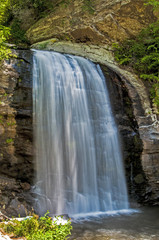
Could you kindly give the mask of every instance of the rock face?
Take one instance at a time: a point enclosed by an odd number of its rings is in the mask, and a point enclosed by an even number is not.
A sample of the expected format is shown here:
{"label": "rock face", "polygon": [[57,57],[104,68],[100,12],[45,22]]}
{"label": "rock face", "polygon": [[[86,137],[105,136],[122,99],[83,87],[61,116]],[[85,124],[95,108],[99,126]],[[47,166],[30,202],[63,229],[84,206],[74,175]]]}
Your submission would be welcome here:
{"label": "rock face", "polygon": [[70,40],[76,42],[86,42],[94,44],[106,44],[114,42],[119,42],[125,39],[136,35],[141,29],[145,27],[156,19],[155,13],[153,13],[152,8],[144,5],[145,1],[143,0],[95,0],[91,1],[85,0],[73,0],[69,1],[59,1],[58,5],[50,15],[40,20],[29,29],[27,33],[29,40],[33,43],[44,40],[52,38],[57,38],[61,40]]}
{"label": "rock face", "polygon": [[[120,68],[114,60],[110,44],[113,42],[119,42],[127,38],[134,36],[144,27],[157,19],[151,8],[144,5],[144,0],[95,0],[91,1],[83,0],[75,0],[65,1],[59,0],[59,3],[53,12],[48,16],[40,20],[28,30],[27,35],[31,42],[35,43],[32,47],[38,49],[50,50],[82,56],[100,64],[106,77],[115,118],[120,132],[128,186],[130,195],[139,202],[146,203],[159,204],[159,124],[156,116],[152,109],[146,89],[143,83],[138,77],[131,73]],[[12,215],[20,214],[25,216],[25,211],[30,209],[34,200],[30,190],[35,174],[34,170],[33,151],[32,97],[32,52],[28,50],[18,50],[16,52],[18,57],[2,64],[0,70],[0,167],[0,208],[5,213]],[[49,39],[49,40],[38,43],[36,42]]]}
{"label": "rock face", "polygon": [[65,42],[65,41],[60,42],[55,39],[51,39],[40,43],[34,44],[33,47],[39,49],[52,50],[64,53],[79,55],[90,59],[94,62],[101,64],[107,79],[110,90],[110,95],[115,116],[120,131],[123,144],[123,151],[129,192],[140,202],[147,202],[157,204],[159,203],[159,163],[158,159],[159,149],[159,123],[156,114],[153,112],[147,92],[146,88],[141,80],[135,75],[127,71],[120,68],[114,60],[111,49],[107,46],[99,46],[90,44]]}
{"label": "rock face", "polygon": [[[131,73],[119,68],[115,63],[112,55],[108,48],[100,48],[99,46],[82,44],[73,44],[69,42],[47,42],[46,46],[50,49],[68,53],[72,53],[86,57],[101,65],[103,71],[106,77],[106,82],[108,86],[114,114],[120,134],[123,148],[123,156],[129,193],[132,199],[142,203],[146,203],[159,204],[159,199],[159,140],[158,122],[155,114],[153,114],[147,94],[146,89],[141,80]],[[1,79],[0,84],[0,102],[1,106],[0,111],[0,162],[1,166],[0,171],[0,207],[4,213],[11,215],[16,215],[18,214],[25,215],[25,209],[30,210],[34,200],[34,197],[30,190],[35,174],[34,170],[33,151],[32,98],[32,51],[19,51],[17,59],[13,59],[3,64],[1,68],[0,75]]]}
{"label": "rock face", "polygon": [[[147,113],[147,107],[149,106],[145,106],[146,100],[141,99],[137,89],[143,87],[138,81],[139,86],[131,83],[132,78],[127,79],[120,74],[113,73],[109,70],[109,74],[106,74],[106,79],[110,79],[108,83],[110,89],[109,91],[112,104],[114,111],[115,116],[118,126],[123,146],[123,158],[124,158],[127,181],[129,193],[132,201],[135,199],[141,203],[148,203],[159,204],[159,163],[158,159],[159,149],[159,123],[156,115],[151,113]],[[145,91],[145,98],[146,96],[146,89],[142,89]],[[105,73],[105,66],[103,69]]]}
{"label": "rock face", "polygon": [[[10,215],[25,214],[25,209],[29,208],[26,202],[25,202],[23,194],[29,189],[33,179],[32,137],[32,84],[31,80],[32,64],[31,51],[18,51],[16,53],[18,57],[9,61],[5,62],[1,65],[0,72],[0,141],[0,166],[1,164],[0,173],[0,208],[7,211]],[[25,186],[27,181],[27,187]]]}

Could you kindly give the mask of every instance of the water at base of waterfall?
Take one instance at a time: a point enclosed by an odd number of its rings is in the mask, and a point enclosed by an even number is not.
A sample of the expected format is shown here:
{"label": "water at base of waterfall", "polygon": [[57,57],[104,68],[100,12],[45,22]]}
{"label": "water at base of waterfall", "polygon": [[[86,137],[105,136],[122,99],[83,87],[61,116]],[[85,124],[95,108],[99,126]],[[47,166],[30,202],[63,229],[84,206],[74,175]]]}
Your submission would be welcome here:
{"label": "water at base of waterfall", "polygon": [[70,55],[64,55],[55,52],[39,51],[34,51],[33,61],[34,65],[33,70],[33,107],[34,129],[34,136],[36,156],[36,177],[35,181],[36,203],[34,207],[40,215],[44,214],[47,210],[53,214],[63,214],[76,215],[84,214],[92,215],[96,213],[101,213],[109,211],[116,211],[129,208],[123,165],[117,127],[114,120],[104,76],[99,66],[84,58]]}
{"label": "water at base of waterfall", "polygon": [[141,207],[137,210],[123,213],[121,212],[118,214],[103,214],[99,216],[90,217],[85,219],[76,220],[76,221],[72,223],[73,229],[70,239],[75,240],[73,239],[80,240],[86,239],[89,240],[146,240],[159,240],[159,206],[154,206],[150,207]]}

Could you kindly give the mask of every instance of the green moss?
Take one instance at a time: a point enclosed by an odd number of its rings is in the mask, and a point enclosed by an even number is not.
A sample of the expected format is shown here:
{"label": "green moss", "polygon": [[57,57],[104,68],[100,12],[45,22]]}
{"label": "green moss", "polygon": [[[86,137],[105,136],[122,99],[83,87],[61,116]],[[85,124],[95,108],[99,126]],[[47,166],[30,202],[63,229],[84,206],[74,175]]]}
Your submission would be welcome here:
{"label": "green moss", "polygon": [[12,138],[8,138],[7,140],[6,138],[6,143],[8,144],[13,142],[14,140]]}
{"label": "green moss", "polygon": [[38,48],[41,49],[45,49],[47,45],[47,42],[45,42],[40,44],[39,44]]}
{"label": "green moss", "polygon": [[56,38],[53,39],[52,40],[51,38],[50,43],[54,43],[58,41],[57,40]]}
{"label": "green moss", "polygon": [[41,50],[46,49],[50,46],[54,44],[54,43],[58,41],[58,39],[54,38],[52,38],[52,39],[40,42],[36,43],[32,45],[32,48],[35,48]]}
{"label": "green moss", "polygon": [[7,122],[7,125],[9,126],[13,126],[17,123],[15,122]]}
{"label": "green moss", "polygon": [[94,6],[94,0],[83,0],[83,4],[82,9],[84,12],[87,12],[91,14],[94,14],[95,11]]}
{"label": "green moss", "polygon": [[0,117],[0,124],[4,124],[3,116],[1,114]]}

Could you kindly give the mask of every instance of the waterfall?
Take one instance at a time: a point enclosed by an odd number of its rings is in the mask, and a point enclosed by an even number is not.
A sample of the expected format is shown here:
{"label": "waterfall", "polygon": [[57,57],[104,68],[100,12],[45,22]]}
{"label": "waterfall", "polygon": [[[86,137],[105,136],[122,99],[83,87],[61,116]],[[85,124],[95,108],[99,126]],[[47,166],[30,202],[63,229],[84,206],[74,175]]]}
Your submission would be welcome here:
{"label": "waterfall", "polygon": [[54,214],[67,214],[71,215],[85,213],[103,212],[128,208],[128,200],[120,146],[117,127],[113,117],[105,79],[100,67],[88,60],[78,56],[64,55],[55,52],[39,51],[34,51],[33,62],[33,103],[34,125],[34,131],[36,155],[36,191],[37,197],[36,204],[36,208],[40,215],[48,211]]}

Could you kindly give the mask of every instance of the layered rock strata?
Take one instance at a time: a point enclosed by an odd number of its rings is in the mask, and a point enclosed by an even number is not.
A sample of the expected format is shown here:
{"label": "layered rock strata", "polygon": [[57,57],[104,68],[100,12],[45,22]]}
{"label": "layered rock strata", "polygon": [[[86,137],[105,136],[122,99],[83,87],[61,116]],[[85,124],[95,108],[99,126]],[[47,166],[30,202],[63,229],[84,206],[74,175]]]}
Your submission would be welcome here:
{"label": "layered rock strata", "polygon": [[52,38],[57,38],[61,40],[70,40],[74,42],[79,42],[96,44],[109,44],[113,42],[120,42],[126,39],[134,36],[145,27],[149,24],[156,20],[155,14],[150,6],[145,6],[145,0],[76,0],[67,1],[60,1],[50,14],[44,18],[41,19],[37,22],[28,30],[27,35],[31,43],[41,41]]}

